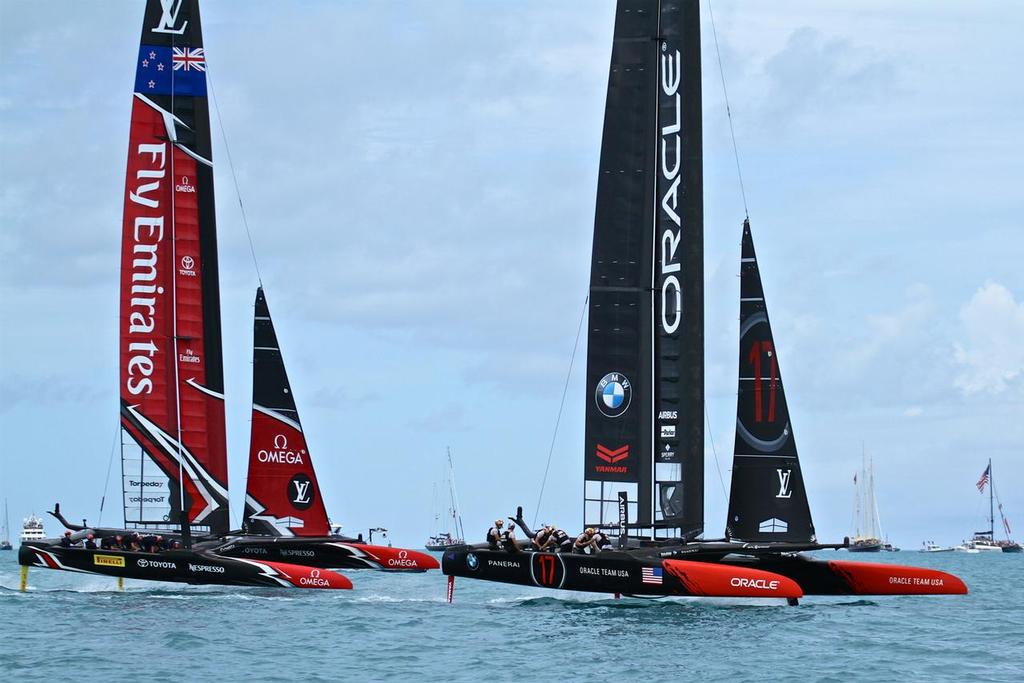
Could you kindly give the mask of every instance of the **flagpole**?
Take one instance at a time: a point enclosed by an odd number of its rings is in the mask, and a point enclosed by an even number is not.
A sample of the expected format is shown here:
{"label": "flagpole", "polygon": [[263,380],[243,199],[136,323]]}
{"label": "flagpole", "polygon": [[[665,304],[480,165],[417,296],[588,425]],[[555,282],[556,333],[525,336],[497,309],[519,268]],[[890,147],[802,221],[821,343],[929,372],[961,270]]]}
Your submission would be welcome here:
{"label": "flagpole", "polygon": [[991,466],[991,458],[989,458],[988,466],[990,494],[990,538],[993,544],[995,540],[994,535],[994,511],[993,507],[994,485],[994,481]]}

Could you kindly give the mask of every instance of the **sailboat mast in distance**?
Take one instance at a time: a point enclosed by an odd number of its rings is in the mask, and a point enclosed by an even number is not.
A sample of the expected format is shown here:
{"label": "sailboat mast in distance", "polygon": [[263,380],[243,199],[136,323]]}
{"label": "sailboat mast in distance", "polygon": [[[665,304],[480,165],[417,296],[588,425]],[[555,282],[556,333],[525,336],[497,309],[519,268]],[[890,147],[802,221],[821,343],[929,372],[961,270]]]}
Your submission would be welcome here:
{"label": "sailboat mast in distance", "polygon": [[700,34],[698,1],[621,0],[617,6],[601,151],[591,269],[587,361],[584,509],[584,525],[614,531],[619,528],[618,492],[627,492],[629,527],[648,537],[695,537],[703,532],[704,388],[703,329],[703,237]]}
{"label": "sailboat mast in distance", "polygon": [[197,0],[173,3],[148,1],[136,67],[124,204],[120,294],[120,399],[124,514],[127,527],[157,529],[180,527],[187,545],[190,529],[203,533],[225,533],[229,526],[217,248],[205,62]]}

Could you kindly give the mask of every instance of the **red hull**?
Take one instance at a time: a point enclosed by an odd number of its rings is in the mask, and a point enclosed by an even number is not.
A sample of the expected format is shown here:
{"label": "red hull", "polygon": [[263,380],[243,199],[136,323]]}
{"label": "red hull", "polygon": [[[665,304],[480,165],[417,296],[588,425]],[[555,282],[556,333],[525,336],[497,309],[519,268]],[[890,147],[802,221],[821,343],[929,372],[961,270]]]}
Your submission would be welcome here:
{"label": "red hull", "polygon": [[669,559],[663,561],[663,567],[683,585],[689,595],[712,597],[744,597],[797,599],[803,596],[803,591],[795,581],[779,574],[750,568],[699,562]]}
{"label": "red hull", "polygon": [[890,564],[846,561],[827,561],[831,570],[842,577],[852,590],[853,594],[864,595],[962,595],[968,593],[968,588],[962,580],[952,574],[931,569]]}

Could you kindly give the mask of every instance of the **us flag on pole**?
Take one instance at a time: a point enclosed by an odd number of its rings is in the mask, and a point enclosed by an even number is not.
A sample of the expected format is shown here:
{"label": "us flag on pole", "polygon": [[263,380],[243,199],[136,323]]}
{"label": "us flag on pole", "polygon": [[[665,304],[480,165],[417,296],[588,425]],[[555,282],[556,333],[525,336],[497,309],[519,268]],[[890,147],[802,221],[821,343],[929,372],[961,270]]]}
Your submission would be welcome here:
{"label": "us flag on pole", "polygon": [[983,494],[985,486],[989,483],[991,465],[988,465],[978,481],[976,485],[979,491]]}
{"label": "us flag on pole", "polygon": [[653,567],[642,567],[642,583],[646,584],[661,585],[663,582],[662,578],[663,576],[663,571],[661,568]]}

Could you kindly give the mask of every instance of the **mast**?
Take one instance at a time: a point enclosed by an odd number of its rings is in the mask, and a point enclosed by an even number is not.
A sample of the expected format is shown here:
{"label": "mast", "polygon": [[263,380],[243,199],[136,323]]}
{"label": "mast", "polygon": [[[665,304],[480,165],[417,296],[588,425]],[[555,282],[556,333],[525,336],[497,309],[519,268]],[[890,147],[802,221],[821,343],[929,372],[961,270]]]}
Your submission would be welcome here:
{"label": "mast", "polygon": [[459,539],[465,539],[465,534],[458,501],[455,479],[453,461],[450,447],[446,447],[449,470],[450,493],[452,508],[452,514],[455,531]]}
{"label": "mast", "polygon": [[584,471],[584,524],[615,532],[619,527],[618,492],[627,492],[629,527],[648,537],[694,537],[703,532],[703,226],[699,6],[697,1],[620,0],[617,7],[606,103],[596,207],[590,282]]}
{"label": "mast", "polygon": [[992,462],[990,457],[988,462],[990,497],[990,525],[989,534],[990,540],[994,542],[995,539],[994,534],[994,509],[993,505],[994,487],[994,480],[992,470]]}
{"label": "mast", "polygon": [[221,534],[229,529],[218,265],[208,104],[206,99],[205,58],[197,0],[147,0],[137,61],[125,188],[121,267],[120,378],[124,510],[126,526],[143,529],[180,529],[186,546],[193,532]]}

